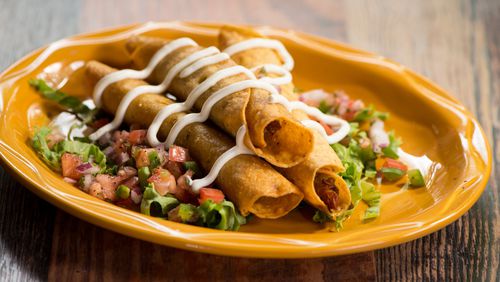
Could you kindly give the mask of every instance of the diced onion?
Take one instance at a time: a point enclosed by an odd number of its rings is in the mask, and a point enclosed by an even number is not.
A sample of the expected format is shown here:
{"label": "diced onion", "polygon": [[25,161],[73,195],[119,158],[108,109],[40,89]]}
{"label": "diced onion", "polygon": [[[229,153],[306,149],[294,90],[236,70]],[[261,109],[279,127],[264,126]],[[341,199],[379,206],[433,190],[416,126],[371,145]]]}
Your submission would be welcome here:
{"label": "diced onion", "polygon": [[142,200],[142,195],[138,193],[134,190],[132,190],[130,195],[131,199],[135,204],[139,204]]}
{"label": "diced onion", "polygon": [[125,152],[123,152],[119,154],[118,155],[115,159],[116,163],[119,165],[123,164],[129,160],[130,158],[129,154]]}
{"label": "diced onion", "polygon": [[89,162],[85,162],[78,166],[76,168],[77,171],[83,174],[94,174],[99,172],[100,170],[100,168],[99,167],[94,165]]}
{"label": "diced onion", "polygon": [[371,126],[370,130],[369,131],[369,136],[372,141],[373,146],[373,150],[378,153],[382,151],[380,150],[388,146],[390,142],[388,134],[385,132],[384,127],[384,122],[380,120],[376,120]]}
{"label": "diced onion", "polygon": [[85,174],[83,177],[82,186],[82,190],[87,191],[89,191],[88,190],[92,184],[94,180],[94,177],[90,174]]}

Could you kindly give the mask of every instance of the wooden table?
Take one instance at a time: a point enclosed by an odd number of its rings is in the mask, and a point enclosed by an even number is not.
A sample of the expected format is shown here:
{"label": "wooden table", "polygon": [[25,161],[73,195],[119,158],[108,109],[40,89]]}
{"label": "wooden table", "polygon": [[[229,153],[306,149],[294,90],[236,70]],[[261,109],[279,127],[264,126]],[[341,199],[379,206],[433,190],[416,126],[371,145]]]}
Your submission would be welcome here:
{"label": "wooden table", "polygon": [[402,63],[433,80],[455,95],[478,117],[493,147],[495,165],[489,186],[476,205],[456,222],[440,231],[415,241],[382,250],[348,256],[319,259],[289,260],[265,260],[232,258],[200,254],[163,247],[132,239],[91,225],[61,211],[35,196],[16,182],[0,168],[0,280],[11,281],[42,280],[108,280],[185,279],[190,277],[196,280],[208,279],[231,280],[235,277],[245,280],[375,280],[481,280],[492,281],[500,279],[499,260],[500,233],[499,206],[500,155],[498,151],[500,128],[500,0],[403,1],[398,0],[292,1],[226,1],[212,0],[199,1],[81,0],[77,1],[2,1],[0,12],[0,68],[3,69],[28,52],[54,40],[77,33],[133,22],[153,20],[192,20],[263,24],[296,29],[349,43],[357,47],[378,53]]}

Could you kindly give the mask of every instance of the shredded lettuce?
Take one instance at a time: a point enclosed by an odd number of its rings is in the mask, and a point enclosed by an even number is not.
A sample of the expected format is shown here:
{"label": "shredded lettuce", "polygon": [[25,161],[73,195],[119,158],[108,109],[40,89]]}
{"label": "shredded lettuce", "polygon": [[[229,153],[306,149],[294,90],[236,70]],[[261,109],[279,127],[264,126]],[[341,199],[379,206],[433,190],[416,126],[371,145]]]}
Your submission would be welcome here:
{"label": "shredded lettuce", "polygon": [[160,166],[161,165],[161,161],[158,153],[156,150],[152,150],[152,151],[148,153],[149,167],[149,168],[151,171]]}
{"label": "shredded lettuce", "polygon": [[61,154],[51,150],[47,143],[47,136],[51,133],[51,129],[47,127],[43,127],[37,130],[32,140],[32,145],[35,150],[44,162],[48,164],[52,169],[56,171],[60,171],[61,167],[60,160]]}
{"label": "shredded lettuce", "polygon": [[331,145],[341,160],[345,168],[344,172],[340,174],[346,182],[349,188],[350,188],[360,181],[362,177],[364,166],[359,156],[359,152],[360,148],[356,141],[351,140],[348,147],[346,147],[340,144],[333,144]]}
{"label": "shredded lettuce", "polygon": [[315,222],[323,224],[324,223],[329,222],[333,220],[329,215],[317,209],[312,219]]}
{"label": "shredded lettuce", "polygon": [[333,219],[328,215],[318,210],[313,217],[313,221],[320,223],[331,222],[333,221],[336,230],[341,230],[343,227],[343,222],[350,217],[361,200],[363,200],[368,206],[363,216],[362,215],[362,220],[365,221],[378,217],[380,213],[380,203],[381,193],[375,189],[374,185],[364,180],[361,180],[354,185],[350,187],[351,197],[352,200],[350,208],[335,218]]}
{"label": "shredded lettuce", "polygon": [[[74,139],[72,136],[73,130],[83,128],[84,124],[80,123],[74,123],[70,128],[67,134],[67,139],[71,141],[74,140],[82,141],[83,140],[81,136],[80,139]],[[86,143],[90,143],[90,141],[88,142],[84,142]]]}
{"label": "shredded lettuce", "polygon": [[169,194],[162,196],[155,191],[154,184],[150,183],[146,187],[143,194],[143,198],[141,204],[141,213],[148,215],[165,218],[186,223],[190,223],[202,226],[224,230],[238,230],[241,225],[246,223],[246,219],[237,212],[232,202],[224,200],[223,202],[218,204],[210,200],[204,201],[200,206],[196,207],[190,204],[182,204],[175,198]]}
{"label": "shredded lettuce", "polygon": [[389,116],[389,114],[385,112],[380,112],[375,110],[374,104],[370,104],[369,106],[365,108],[358,112],[354,118],[354,121],[361,122],[376,119],[386,120]]}
{"label": "shredded lettuce", "polygon": [[343,223],[346,219],[350,217],[359,203],[363,198],[363,194],[361,186],[361,181],[358,181],[356,184],[349,187],[351,196],[351,204],[348,210],[345,211],[334,219],[335,225],[336,230],[341,230],[343,227]]}
{"label": "shredded lettuce", "polygon": [[35,150],[40,156],[50,167],[56,171],[60,171],[61,167],[60,161],[61,157],[64,153],[71,153],[80,156],[84,162],[91,160],[101,168],[101,170],[106,170],[106,156],[96,145],[79,141],[63,140],[54,145],[52,149],[47,145],[47,138],[51,132],[51,129],[47,127],[41,127],[36,131],[32,140],[32,145]]}
{"label": "shredded lettuce", "polygon": [[371,169],[367,169],[366,171],[365,169],[365,177],[368,179],[373,179],[375,178],[377,173],[376,170]]}
{"label": "shredded lettuce", "polygon": [[166,218],[169,211],[173,209],[179,205],[179,201],[174,197],[168,194],[165,196],[161,196],[154,188],[154,184],[150,183],[144,190],[140,208],[141,213],[157,217],[162,217]]}
{"label": "shredded lettuce", "polygon": [[196,223],[199,218],[199,213],[198,209],[194,205],[181,203],[178,207],[169,212],[168,219],[173,221],[175,216],[175,221],[179,221],[183,223]]}
{"label": "shredded lettuce", "polygon": [[81,157],[84,162],[90,161],[90,159],[102,169],[106,169],[106,157],[104,153],[99,149],[99,147],[93,144],[76,141],[63,140],[55,145],[53,148],[53,150],[61,155],[65,153],[70,153],[75,154]]}
{"label": "shredded lettuce", "polygon": [[200,218],[202,226],[224,230],[231,230],[235,231],[239,229],[240,225],[245,224],[247,220],[237,212],[232,202],[224,200],[223,202],[219,204],[215,203],[211,200],[206,200],[197,208],[200,214]]}
{"label": "shredded lettuce", "polygon": [[[364,164],[373,160],[374,156],[368,152],[369,148],[362,149],[356,140],[352,139],[347,147],[340,144],[333,144],[331,145],[341,160],[346,170],[339,175],[342,176],[349,188],[351,196],[351,206],[343,213],[334,219],[329,219],[334,221],[336,229],[339,230],[343,228],[343,223],[347,218],[351,216],[358,204],[362,200],[369,206],[362,218],[364,220],[372,219],[379,215],[380,207],[380,201],[381,193],[375,189],[375,186],[365,180],[367,177],[372,178],[376,175],[372,169],[364,170],[368,167]],[[318,222],[325,222],[328,218],[326,215],[318,211],[312,219]]]}
{"label": "shredded lettuce", "polygon": [[363,179],[360,183],[362,194],[362,198],[364,202],[368,205],[368,207],[363,216],[362,220],[367,220],[375,218],[379,216],[380,212],[380,208],[381,192],[375,189],[374,185],[364,180]]}
{"label": "shredded lettuce", "polygon": [[384,156],[395,159],[398,159],[399,157],[397,153],[399,147],[402,143],[401,139],[395,137],[394,131],[390,131],[388,135],[389,135],[389,145],[386,147],[382,149]]}
{"label": "shredded lettuce", "polygon": [[351,216],[354,211],[354,207],[347,210],[336,218],[335,221],[334,220],[336,230],[340,230],[343,229],[343,222]]}
{"label": "shredded lettuce", "polygon": [[327,102],[323,100],[324,101],[321,101],[318,107],[318,109],[322,112],[326,114],[330,112],[331,111],[331,107]]}
{"label": "shredded lettuce", "polygon": [[357,122],[350,122],[349,125],[350,125],[350,129],[348,135],[348,136],[352,138],[361,132],[359,127],[359,123]]}
{"label": "shredded lettuce", "polygon": [[196,176],[201,177],[202,175],[202,173],[200,169],[195,161],[187,161],[183,163],[183,166],[186,171],[191,170],[194,174]]}
{"label": "shredded lettuce", "polygon": [[44,80],[40,79],[29,79],[29,84],[39,92],[40,92],[43,97],[47,99],[55,102],[61,106],[68,111],[74,114],[81,119],[85,123],[92,121],[96,113],[97,109],[91,109],[77,98],[66,94],[49,86]]}

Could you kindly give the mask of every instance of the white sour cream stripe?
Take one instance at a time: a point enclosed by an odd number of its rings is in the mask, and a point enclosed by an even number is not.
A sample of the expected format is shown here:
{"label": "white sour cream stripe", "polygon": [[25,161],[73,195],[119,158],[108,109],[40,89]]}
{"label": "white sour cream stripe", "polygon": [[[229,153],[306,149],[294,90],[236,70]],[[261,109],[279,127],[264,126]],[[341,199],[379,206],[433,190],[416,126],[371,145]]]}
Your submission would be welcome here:
{"label": "white sour cream stripe", "polygon": [[201,113],[191,113],[185,116],[176,122],[170,131],[169,135],[167,139],[167,144],[173,144],[177,136],[184,127],[192,123],[198,122],[202,122],[206,121],[209,117],[210,112],[212,108],[217,102],[226,97],[236,92],[244,90],[250,88],[259,88],[267,90],[275,88],[268,84],[261,81],[255,80],[243,80],[245,81],[240,81],[227,86],[217,91],[210,96],[205,102],[200,112]]}
{"label": "white sour cream stripe", "polygon": [[[281,42],[273,39],[256,38],[239,42],[226,48],[223,52],[232,55],[249,49],[258,48],[268,48],[276,50],[284,62],[282,66],[267,64],[257,66],[251,69],[255,72],[263,68],[267,72],[279,74],[282,76],[274,78],[267,76],[262,77],[259,80],[275,85],[281,85],[291,83],[292,77],[290,72],[293,68],[294,62],[292,57]],[[339,127],[337,131],[328,136],[322,125],[313,120],[303,120],[302,123],[306,127],[314,129],[321,133],[327,140],[329,144],[340,142],[349,132],[350,128],[349,122],[334,116],[325,114],[316,108],[299,101],[289,101],[283,96],[275,90],[271,91],[273,102],[282,104],[290,111],[298,109],[303,111],[328,125]]]}
{"label": "white sour cream stripe", "polygon": [[[274,86],[269,83],[282,84],[291,83],[291,75],[286,68],[293,68],[293,60],[284,47],[279,41],[255,40],[246,45],[242,44],[231,49],[236,53],[245,49],[257,47],[263,44],[267,47],[276,49],[284,58],[284,67],[273,65],[258,66],[268,71],[283,75],[272,80],[268,77],[257,79],[252,71],[241,66],[235,66],[217,71],[192,90],[185,102],[168,105],[158,112],[147,132],[147,138],[152,146],[163,144],[157,138],[158,131],[164,120],[174,113],[189,111],[200,96],[220,81],[225,78],[239,74],[244,74],[250,79],[237,82],[220,89],[211,95],[204,103],[200,112],[188,114],[177,120],[170,131],[164,144],[169,146],[174,143],[178,135],[184,127],[192,123],[206,121],[213,106],[222,99],[236,92],[251,88],[263,89],[271,93],[272,102],[284,105],[289,111],[300,108],[309,114],[330,124],[339,124],[346,122],[335,117],[325,115],[315,108],[310,107],[300,102],[290,102],[280,95]],[[145,85],[134,88],[126,94],[120,103],[116,112],[114,120],[90,135],[91,139],[96,140],[106,133],[119,127],[131,102],[140,95],[147,93],[161,93],[167,90],[174,78],[179,75],[181,78],[186,77],[203,68],[229,59],[229,55],[221,52],[215,47],[209,47],[193,53],[180,61],[169,70],[161,84],[157,85]],[[195,42],[187,38],[180,38],[165,45],[155,54],[146,68],[140,71],[132,70],[123,70],[107,75],[98,82],[94,90],[94,100],[96,105],[100,105],[103,91],[111,84],[120,80],[131,78],[144,79],[149,76],[165,56],[178,49],[185,46],[198,46]],[[193,181],[192,188],[194,192],[198,192],[200,188],[211,184],[216,178],[221,169],[227,161],[241,154],[254,154],[243,144],[243,139],[246,133],[247,128],[243,125],[237,132],[236,145],[218,158],[206,177]],[[337,142],[343,138],[344,130],[339,130],[333,135],[327,136],[321,125],[313,120],[307,120],[302,123],[309,127],[319,129],[331,143]]]}
{"label": "white sour cream stripe", "polygon": [[[159,112],[150,126],[147,133],[148,142],[152,145],[155,146],[162,144],[157,138],[157,134],[164,120],[174,113],[190,110],[199,97],[218,82],[223,79],[238,74],[243,73],[252,79],[256,79],[253,73],[247,69],[241,66],[234,66],[229,68],[223,69],[213,74],[192,90],[185,102],[169,105],[165,107]],[[182,128],[178,124],[187,124],[199,121],[192,114],[183,117],[183,119],[176,122],[170,132],[165,143],[168,146],[172,145],[175,141]],[[211,107],[207,109],[205,105],[203,107],[210,113]],[[200,64],[199,68],[205,67]],[[206,61],[206,65],[211,62]],[[216,96],[215,92],[212,96]],[[208,98],[205,103],[206,104],[208,102]],[[218,91],[226,89],[224,88]],[[203,121],[205,121],[208,115]]]}
{"label": "white sour cream stripe", "polygon": [[279,54],[284,62],[282,66],[285,70],[291,71],[294,66],[294,61],[292,57],[281,42],[277,40],[271,39],[258,38],[255,38],[243,41],[242,41],[232,45],[226,48],[223,52],[231,56],[242,51],[254,48],[267,48],[276,50]]}
{"label": "white sour cream stripe", "polygon": [[190,66],[184,69],[180,74],[180,78],[184,78],[189,76],[198,70],[204,67],[205,66],[215,64],[229,59],[230,58],[228,54],[222,53],[218,53],[218,54],[205,58],[202,59],[194,63]]}
{"label": "white sour cream stripe", "polygon": [[[148,85],[136,87],[127,93],[120,103],[116,111],[115,117],[112,122],[107,124],[89,136],[93,140],[97,140],[106,133],[119,127],[122,122],[127,109],[131,102],[140,95],[148,93],[162,93],[167,89],[174,78],[186,67],[202,58],[213,55],[220,51],[215,47],[210,47],[196,52],[186,57],[170,69],[162,83],[154,86]],[[118,78],[118,80],[126,79],[131,77],[126,77],[127,72],[123,72],[121,76],[115,76],[114,79]],[[151,72],[157,66],[149,64],[146,69],[152,65]],[[167,45],[174,44],[174,46],[178,46],[175,41]],[[169,48],[170,52],[177,50],[173,48]],[[158,64],[161,60],[161,59],[156,62]],[[102,78],[106,79],[107,77]],[[114,74],[119,72],[115,72]]]}
{"label": "white sour cream stripe", "polygon": [[246,134],[246,128],[243,124],[239,129],[236,136],[236,145],[227,151],[222,154],[214,163],[209,173],[203,178],[194,180],[192,183],[191,188],[194,192],[198,192],[200,188],[206,187],[215,181],[216,178],[223,166],[229,161],[235,157],[242,154],[248,154],[250,155],[254,153],[246,147],[244,143],[244,138]]}
{"label": "white sour cream stripe", "polygon": [[[213,74],[191,91],[186,101],[182,103],[175,103],[164,107],[156,116],[148,130],[147,137],[152,146],[162,144],[157,138],[158,131],[165,119],[174,113],[190,110],[199,97],[211,87],[224,78],[242,73],[248,76],[250,80],[245,80],[222,88],[209,97],[205,102],[200,113],[191,113],[178,120],[171,129],[165,143],[169,145],[173,144],[177,136],[184,127],[195,122],[203,122],[208,119],[212,107],[221,99],[235,92],[252,87],[258,87],[276,90],[272,86],[256,79],[253,72],[241,66],[234,66],[219,71]],[[222,53],[215,47],[209,47],[189,55],[170,69],[162,83],[158,85],[145,85],[134,88],[125,95],[117,108],[114,120],[89,136],[95,141],[106,133],[120,126],[130,103],[141,94],[150,93],[161,93],[168,89],[169,85],[176,76],[186,77],[204,67],[229,59],[229,55]],[[143,79],[149,76],[164,56],[166,56],[175,50],[184,46],[197,46],[192,40],[177,39],[171,42],[158,51],[145,69],[140,71],[130,70],[122,70],[106,76],[99,81],[94,90],[94,101],[100,104],[103,91],[112,83],[128,78]],[[194,180],[191,187],[194,192],[198,192],[200,188],[205,187],[213,182],[226,162],[241,154],[254,154],[244,145],[243,140],[246,133],[246,128],[244,125],[237,131],[236,146],[227,151],[217,159],[207,176],[201,179]]]}
{"label": "white sour cream stripe", "polygon": [[118,81],[130,78],[131,79],[144,79],[151,75],[156,66],[159,64],[162,59],[175,50],[182,47],[189,46],[197,46],[196,42],[189,38],[179,38],[162,47],[152,58],[149,63],[147,67],[142,70],[138,71],[136,70],[126,69],[111,73],[99,80],[94,89],[93,96],[96,107],[101,107],[101,98],[104,91],[108,86]]}
{"label": "white sour cream stripe", "polygon": [[262,69],[267,73],[275,73],[280,75],[282,76],[277,77],[273,77],[265,76],[259,79],[261,80],[269,83],[275,85],[281,85],[288,84],[292,82],[292,76],[290,72],[282,67],[276,65],[270,64],[265,64],[253,68],[250,70],[254,73]]}

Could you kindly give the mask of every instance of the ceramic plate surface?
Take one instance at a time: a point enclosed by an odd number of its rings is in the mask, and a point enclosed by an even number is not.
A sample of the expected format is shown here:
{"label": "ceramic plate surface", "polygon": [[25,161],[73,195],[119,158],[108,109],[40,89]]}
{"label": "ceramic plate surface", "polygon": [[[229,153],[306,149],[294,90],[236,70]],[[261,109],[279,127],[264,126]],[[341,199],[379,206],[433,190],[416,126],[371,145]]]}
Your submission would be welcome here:
{"label": "ceramic plate surface", "polygon": [[[363,99],[366,104],[373,103],[379,110],[389,112],[391,116],[385,127],[392,129],[404,140],[403,149],[417,158],[420,163],[425,164],[430,171],[427,188],[404,190],[394,186],[382,185],[381,216],[374,221],[361,223],[362,205],[346,223],[342,232],[332,233],[314,223],[302,213],[295,211],[278,220],[255,219],[236,232],[227,232],[186,225],[150,217],[118,207],[88,195],[65,182],[58,174],[51,171],[37,156],[30,146],[29,139],[35,127],[46,124],[52,114],[40,97],[28,84],[28,79],[48,74],[68,72],[78,67],[83,61],[94,59],[116,66],[125,65],[128,61],[124,46],[125,40],[133,34],[144,34],[172,38],[184,36],[191,37],[201,45],[216,45],[219,24],[208,24],[171,22],[167,23],[151,23],[115,28],[58,41],[26,56],[0,75],[0,156],[4,167],[33,192],[65,211],[99,226],[127,235],[156,243],[195,251],[233,256],[290,258],[327,256],[366,251],[389,246],[415,239],[444,227],[466,212],[477,200],[485,188],[491,168],[491,151],[484,134],[477,121],[459,102],[440,88],[404,67],[385,58],[321,38],[292,31],[257,26],[260,32],[282,41],[295,59],[296,66],[293,72],[296,85],[303,89],[322,88],[329,91],[342,89],[352,97]],[[70,94],[90,96],[90,93],[80,93],[76,90]]]}

